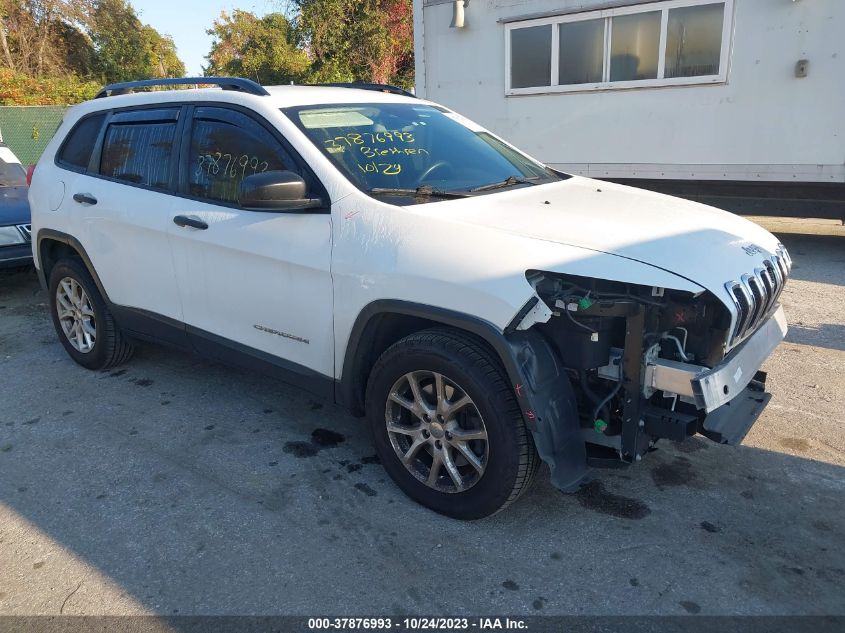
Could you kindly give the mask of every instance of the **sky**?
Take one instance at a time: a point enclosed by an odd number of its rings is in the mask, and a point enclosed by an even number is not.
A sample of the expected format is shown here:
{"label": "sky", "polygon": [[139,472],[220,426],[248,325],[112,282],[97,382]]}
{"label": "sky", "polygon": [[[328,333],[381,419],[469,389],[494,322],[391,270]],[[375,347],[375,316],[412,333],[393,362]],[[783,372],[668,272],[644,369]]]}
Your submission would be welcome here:
{"label": "sky", "polygon": [[202,75],[202,67],[208,64],[205,58],[210,49],[212,39],[206,32],[223,9],[229,12],[236,8],[250,11],[260,15],[282,9],[289,3],[284,0],[130,0],[142,22],[150,25],[163,34],[168,34],[173,37],[180,57],[185,65],[188,76]]}

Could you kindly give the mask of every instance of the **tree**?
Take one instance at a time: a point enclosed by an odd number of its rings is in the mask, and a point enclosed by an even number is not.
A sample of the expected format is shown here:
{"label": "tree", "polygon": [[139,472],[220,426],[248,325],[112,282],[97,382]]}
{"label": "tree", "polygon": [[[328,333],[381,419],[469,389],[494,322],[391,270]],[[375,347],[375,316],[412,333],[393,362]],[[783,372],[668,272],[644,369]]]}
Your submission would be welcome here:
{"label": "tree", "polygon": [[90,0],[0,0],[0,46],[3,64],[10,69],[34,77],[63,73],[76,70],[66,61],[67,51],[66,46],[73,30],[80,36],[90,13]]}
{"label": "tree", "polygon": [[405,87],[413,85],[413,33],[411,0],[294,0],[300,9],[297,21],[298,33],[312,60],[312,80],[325,82],[336,81],[370,81],[380,83],[393,83]]}
{"label": "tree", "polygon": [[250,12],[236,9],[230,14],[223,11],[207,33],[213,36],[212,48],[207,58],[209,65],[204,69],[207,76],[216,75],[246,76],[264,84],[280,84],[300,81],[306,76],[310,63],[306,53],[297,47],[294,31],[286,17],[279,13],[272,13],[260,18]]}
{"label": "tree", "polygon": [[145,42],[148,69],[153,77],[179,77],[185,75],[185,66],[178,56],[175,44],[171,36],[161,34],[148,24],[142,28],[142,37]]}
{"label": "tree", "polygon": [[75,25],[61,21],[56,28],[54,44],[62,61],[63,75],[70,73],[79,77],[88,78],[94,75],[96,64],[96,53],[93,43],[87,33]]}
{"label": "tree", "polygon": [[149,25],[143,25],[128,0],[0,0],[0,99],[4,104],[69,103],[81,100],[92,94],[100,82],[185,75],[184,64],[180,61],[172,38],[161,34]]}
{"label": "tree", "polygon": [[110,82],[185,75],[185,67],[177,55],[174,41],[168,36],[163,36],[151,27],[142,24],[131,4],[125,0],[96,0],[92,18],[91,36],[96,50],[96,71],[106,82]]}

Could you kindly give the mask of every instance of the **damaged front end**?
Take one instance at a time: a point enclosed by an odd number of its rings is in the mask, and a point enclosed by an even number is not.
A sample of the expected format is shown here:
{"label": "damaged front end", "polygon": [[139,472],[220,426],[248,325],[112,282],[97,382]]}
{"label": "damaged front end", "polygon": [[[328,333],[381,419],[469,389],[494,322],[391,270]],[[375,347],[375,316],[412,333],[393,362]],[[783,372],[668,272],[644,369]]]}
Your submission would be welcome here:
{"label": "damaged front end", "polygon": [[775,293],[758,306],[756,328],[731,348],[737,318],[712,292],[693,293],[530,270],[526,276],[536,293],[505,333],[522,382],[514,386],[541,457],[552,467],[552,483],[564,491],[575,490],[584,479],[588,465],[607,467],[637,461],[661,438],[679,441],[698,433],[720,443],[739,444],[771,397],[765,391],[766,375],[758,369],[786,334],[786,323]]}

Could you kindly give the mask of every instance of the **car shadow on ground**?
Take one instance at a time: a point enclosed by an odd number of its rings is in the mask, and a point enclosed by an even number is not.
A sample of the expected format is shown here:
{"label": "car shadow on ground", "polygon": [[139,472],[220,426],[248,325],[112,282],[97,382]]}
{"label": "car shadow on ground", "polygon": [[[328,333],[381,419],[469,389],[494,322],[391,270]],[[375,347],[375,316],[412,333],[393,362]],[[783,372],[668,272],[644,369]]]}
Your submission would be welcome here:
{"label": "car shadow on ground", "polygon": [[[792,455],[745,446],[727,448],[697,437],[680,444],[666,442],[631,469],[596,471],[596,479],[572,496],[553,490],[543,469],[535,486],[517,503],[496,516],[468,524],[444,518],[411,502],[391,483],[374,456],[366,426],[337,407],[263,377],[209,363],[161,347],[143,346],[129,365],[106,372],[89,372],[71,363],[56,340],[41,291],[31,272],[0,280],[0,387],[5,405],[0,415],[0,511],[16,526],[26,526],[35,545],[17,544],[20,553],[2,576],[0,614],[23,602],[54,562],[67,553],[98,571],[142,608],[158,614],[404,614],[715,613],[820,614],[843,613],[845,514],[841,503],[845,468],[813,459],[811,447],[795,438]],[[45,613],[98,613],[108,609],[78,589],[88,578],[80,570],[59,576],[38,602]],[[1,534],[6,543],[25,528]]]}
{"label": "car shadow on ground", "polygon": [[794,324],[790,324],[786,339],[788,342],[811,346],[822,347],[829,349],[841,351],[845,351],[845,325],[839,324],[829,324],[825,323],[817,327]]}

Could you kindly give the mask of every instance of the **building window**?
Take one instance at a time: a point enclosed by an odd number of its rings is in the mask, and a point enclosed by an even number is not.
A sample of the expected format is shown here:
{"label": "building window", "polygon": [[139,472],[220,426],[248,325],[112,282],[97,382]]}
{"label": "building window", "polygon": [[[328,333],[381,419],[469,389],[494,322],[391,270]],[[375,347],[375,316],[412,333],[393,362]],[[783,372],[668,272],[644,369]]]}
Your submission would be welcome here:
{"label": "building window", "polygon": [[507,68],[506,73],[507,95],[715,83],[726,81],[729,34],[733,0],[665,0],[658,2],[508,23],[506,27]]}
{"label": "building window", "polygon": [[515,88],[546,86],[551,85],[551,51],[552,25],[542,25],[517,30],[512,34],[513,52],[511,60],[512,84]]}
{"label": "building window", "polygon": [[717,3],[704,5],[674,8],[668,11],[665,57],[665,78],[706,76],[719,74],[725,4]]}
{"label": "building window", "polygon": [[622,15],[611,19],[610,82],[635,81],[658,78],[658,65],[660,37],[661,11]]}
{"label": "building window", "polygon": [[558,25],[559,31],[559,66],[558,85],[568,85],[598,83],[602,81],[603,75],[604,42],[605,34],[605,21],[600,19],[594,19],[574,22],[562,23]]}

